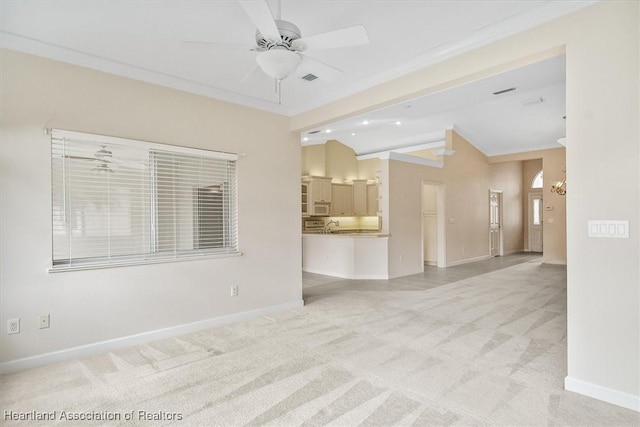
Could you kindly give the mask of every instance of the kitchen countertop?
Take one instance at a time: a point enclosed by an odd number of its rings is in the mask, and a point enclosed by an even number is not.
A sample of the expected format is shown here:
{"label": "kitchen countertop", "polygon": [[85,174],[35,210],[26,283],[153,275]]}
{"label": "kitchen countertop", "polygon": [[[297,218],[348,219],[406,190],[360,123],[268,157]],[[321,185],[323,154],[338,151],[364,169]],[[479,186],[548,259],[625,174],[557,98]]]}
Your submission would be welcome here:
{"label": "kitchen countertop", "polygon": [[334,230],[328,233],[325,233],[321,231],[306,231],[301,233],[305,236],[312,236],[335,237],[361,237],[365,238],[380,237],[389,237],[389,234],[382,233],[378,231],[369,231],[347,230]]}

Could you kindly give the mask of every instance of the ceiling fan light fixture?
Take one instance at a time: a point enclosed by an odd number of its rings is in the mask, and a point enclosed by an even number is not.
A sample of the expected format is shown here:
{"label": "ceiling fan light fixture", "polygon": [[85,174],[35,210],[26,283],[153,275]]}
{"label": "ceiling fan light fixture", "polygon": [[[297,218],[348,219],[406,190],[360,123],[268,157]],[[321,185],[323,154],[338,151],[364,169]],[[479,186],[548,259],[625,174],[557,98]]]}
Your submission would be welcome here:
{"label": "ceiling fan light fixture", "polygon": [[112,151],[108,150],[106,146],[104,145],[103,145],[100,150],[99,150],[94,154],[95,158],[105,162],[109,162],[112,157]]}
{"label": "ceiling fan light fixture", "polygon": [[102,162],[101,160],[101,163],[100,163],[93,168],[92,171],[99,174],[104,173],[113,173],[113,171],[109,166],[107,162]]}
{"label": "ceiling fan light fixture", "polygon": [[301,56],[297,53],[283,48],[274,48],[259,54],[256,59],[258,64],[265,74],[277,80],[283,80],[294,72],[297,68],[301,60]]}

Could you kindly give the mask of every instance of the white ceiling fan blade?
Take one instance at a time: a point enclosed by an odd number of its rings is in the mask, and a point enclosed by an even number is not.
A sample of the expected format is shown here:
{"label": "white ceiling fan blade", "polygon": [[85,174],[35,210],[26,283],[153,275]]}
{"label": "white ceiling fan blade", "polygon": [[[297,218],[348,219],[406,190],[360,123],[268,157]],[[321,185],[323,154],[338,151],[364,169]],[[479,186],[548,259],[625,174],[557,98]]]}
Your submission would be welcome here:
{"label": "white ceiling fan blade", "polygon": [[244,83],[258,73],[260,69],[261,68],[257,65],[255,65],[250,72],[245,75],[241,81],[241,83]]}
{"label": "white ceiling fan blade", "polygon": [[301,38],[293,41],[292,45],[295,50],[304,51],[326,49],[368,44],[370,42],[365,26],[359,25],[338,30]]}
{"label": "white ceiling fan blade", "polygon": [[276,41],[280,41],[281,37],[269,6],[265,0],[238,0],[238,2],[256,26],[263,37]]}
{"label": "white ceiling fan blade", "polygon": [[72,160],[76,160],[95,161],[100,161],[100,160],[94,157],[88,157],[69,155],[62,155],[61,157]]}
{"label": "white ceiling fan blade", "polygon": [[305,73],[303,74],[312,73],[320,79],[329,82],[334,81],[340,77],[343,73],[342,71],[336,68],[318,60],[311,57],[307,55],[302,55],[303,59],[298,71]]}

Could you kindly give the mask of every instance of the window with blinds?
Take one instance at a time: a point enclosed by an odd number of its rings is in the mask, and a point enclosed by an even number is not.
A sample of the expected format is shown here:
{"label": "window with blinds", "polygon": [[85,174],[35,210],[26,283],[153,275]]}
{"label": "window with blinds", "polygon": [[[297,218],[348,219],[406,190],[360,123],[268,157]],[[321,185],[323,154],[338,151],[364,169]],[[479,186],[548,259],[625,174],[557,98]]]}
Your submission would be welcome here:
{"label": "window with blinds", "polygon": [[52,270],[162,261],[190,257],[238,254],[236,164],[238,155],[65,131],[52,130],[52,217],[53,249]]}

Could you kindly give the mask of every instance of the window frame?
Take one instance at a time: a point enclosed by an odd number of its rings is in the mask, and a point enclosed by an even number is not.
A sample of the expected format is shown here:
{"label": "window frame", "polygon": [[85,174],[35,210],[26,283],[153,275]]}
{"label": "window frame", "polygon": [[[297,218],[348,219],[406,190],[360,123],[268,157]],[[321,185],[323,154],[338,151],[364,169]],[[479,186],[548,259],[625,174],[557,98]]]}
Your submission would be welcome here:
{"label": "window frame", "polygon": [[[531,189],[537,190],[545,188],[544,187],[544,182],[543,169],[540,169],[534,176],[534,177],[531,182]],[[540,186],[535,186],[536,181],[539,177],[540,179]]]}
{"label": "window frame", "polygon": [[[50,212],[51,228],[50,232],[51,242],[51,263],[49,272],[97,269],[135,265],[187,261],[197,259],[222,258],[240,256],[238,229],[239,214],[238,203],[238,166],[239,154],[158,143],[57,129],[47,129],[51,139],[51,187],[52,191]],[[68,182],[56,180],[54,161],[54,140],[58,144],[64,139],[78,143],[86,141],[103,145],[117,145],[121,146],[132,145],[137,149],[144,150],[151,156],[153,150],[166,153],[226,161],[227,173],[231,181],[228,187],[229,194],[225,196],[229,204],[225,208],[231,212],[229,223],[224,225],[221,235],[226,238],[231,233],[231,244],[218,247],[214,250],[198,248],[195,243],[191,249],[158,252],[156,244],[157,206],[158,189],[151,185],[149,191],[151,197],[148,214],[149,230],[154,230],[147,249],[131,255],[112,255],[81,258],[71,256],[67,259],[56,257],[55,236],[56,216],[61,214],[55,210],[54,190],[56,185],[60,185],[67,191]],[[158,179],[158,172],[150,160],[143,173],[147,175],[150,180],[154,181]],[[66,223],[69,207],[65,206],[63,214]],[[231,172],[228,171],[232,163]]]}

